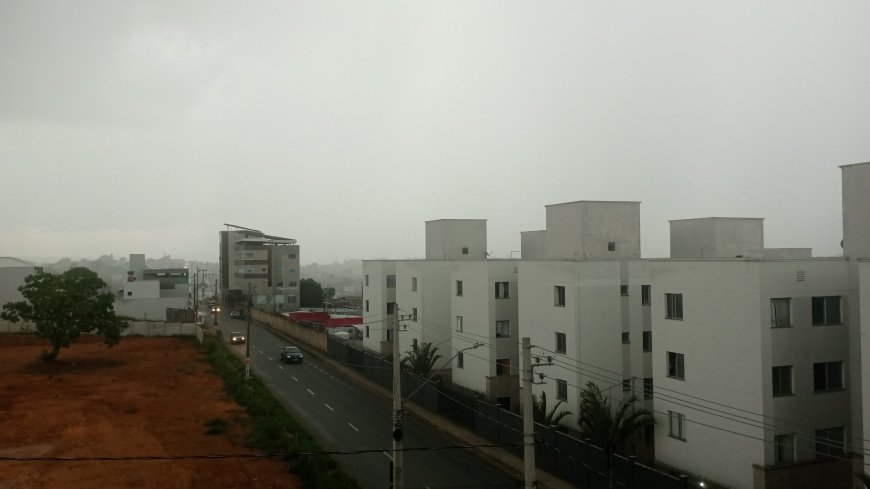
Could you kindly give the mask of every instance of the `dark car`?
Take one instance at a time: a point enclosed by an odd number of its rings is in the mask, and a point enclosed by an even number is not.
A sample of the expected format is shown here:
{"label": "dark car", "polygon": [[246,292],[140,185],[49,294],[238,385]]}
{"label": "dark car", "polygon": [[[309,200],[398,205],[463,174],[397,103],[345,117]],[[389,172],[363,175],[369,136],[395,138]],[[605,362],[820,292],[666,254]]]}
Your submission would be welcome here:
{"label": "dark car", "polygon": [[244,317],[244,312],[241,310],[234,310],[230,313],[231,318],[238,319],[243,319]]}
{"label": "dark car", "polygon": [[303,363],[303,353],[299,347],[293,346],[287,346],[282,349],[280,356],[280,360],[285,363]]}
{"label": "dark car", "polygon": [[246,341],[246,336],[244,333],[240,332],[232,332],[230,336],[230,343],[233,344],[244,344]]}

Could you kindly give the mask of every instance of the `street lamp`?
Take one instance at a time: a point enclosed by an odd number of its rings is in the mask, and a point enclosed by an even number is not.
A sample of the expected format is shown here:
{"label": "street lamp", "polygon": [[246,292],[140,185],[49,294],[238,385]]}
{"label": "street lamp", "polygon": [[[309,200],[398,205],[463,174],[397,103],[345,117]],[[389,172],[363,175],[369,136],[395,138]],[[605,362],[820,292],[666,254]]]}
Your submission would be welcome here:
{"label": "street lamp", "polygon": [[212,310],[214,317],[214,325],[217,326],[218,324],[218,317],[217,313],[220,312],[220,308],[218,306],[214,306],[212,309]]}

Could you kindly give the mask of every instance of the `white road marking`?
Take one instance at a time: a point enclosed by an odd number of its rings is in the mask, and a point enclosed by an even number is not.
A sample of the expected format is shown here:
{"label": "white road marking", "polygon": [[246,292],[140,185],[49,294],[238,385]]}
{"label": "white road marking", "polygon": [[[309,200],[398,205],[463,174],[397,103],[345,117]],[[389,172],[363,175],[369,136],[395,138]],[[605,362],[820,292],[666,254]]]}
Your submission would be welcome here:
{"label": "white road marking", "polygon": [[380,452],[383,454],[391,461],[393,460],[393,457],[391,455],[384,451]]}
{"label": "white road marking", "polygon": [[291,377],[294,381],[298,382],[298,380],[295,376],[291,376]]}
{"label": "white road marking", "polygon": [[314,396],[316,394],[310,389],[306,389],[310,394]]}
{"label": "white road marking", "polygon": [[324,406],[329,409],[329,410],[334,412],[334,409],[330,406],[328,404],[324,403]]}
{"label": "white road marking", "polygon": [[348,422],[347,424],[354,430],[358,432],[361,431],[356,427],[352,424],[353,423]]}
{"label": "white road marking", "polygon": [[280,365],[278,365],[281,370],[284,370],[284,367]]}
{"label": "white road marking", "polygon": [[268,357],[266,358],[270,361],[273,361],[272,357]]}

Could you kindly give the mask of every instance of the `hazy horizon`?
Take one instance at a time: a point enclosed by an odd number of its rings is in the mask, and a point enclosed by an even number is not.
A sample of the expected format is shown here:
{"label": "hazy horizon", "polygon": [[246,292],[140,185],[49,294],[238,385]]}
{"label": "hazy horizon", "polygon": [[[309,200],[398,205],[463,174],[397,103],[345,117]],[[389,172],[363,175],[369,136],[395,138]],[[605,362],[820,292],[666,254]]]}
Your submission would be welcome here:
{"label": "hazy horizon", "polygon": [[273,1],[247,5],[225,1],[44,1],[0,2],[0,164],[6,187],[0,195],[0,255],[20,258],[126,256],[132,253],[216,262],[219,232],[227,222],[299,240],[301,263],[332,263],[348,259],[424,257],[424,221],[445,218],[487,218],[489,252],[501,259],[520,249],[520,231],[544,229],[544,205],[580,200],[640,200],[642,256],[650,258],[668,256],[668,220],[715,216],[764,217],[766,247],[810,247],[815,256],[839,256],[842,227],[839,165],[870,161],[870,41],[869,2],[741,1],[713,4],[676,0],[644,4],[620,2],[421,2]]}

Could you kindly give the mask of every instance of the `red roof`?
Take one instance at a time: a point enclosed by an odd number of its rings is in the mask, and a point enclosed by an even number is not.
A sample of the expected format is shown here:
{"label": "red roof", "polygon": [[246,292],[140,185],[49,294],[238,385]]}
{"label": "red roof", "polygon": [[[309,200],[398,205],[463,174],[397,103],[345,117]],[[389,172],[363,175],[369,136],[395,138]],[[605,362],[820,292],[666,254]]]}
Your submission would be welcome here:
{"label": "red roof", "polygon": [[296,322],[308,322],[318,324],[326,328],[361,325],[363,324],[363,320],[362,316],[333,316],[326,312],[302,311],[295,311],[297,312],[285,313],[289,320]]}

